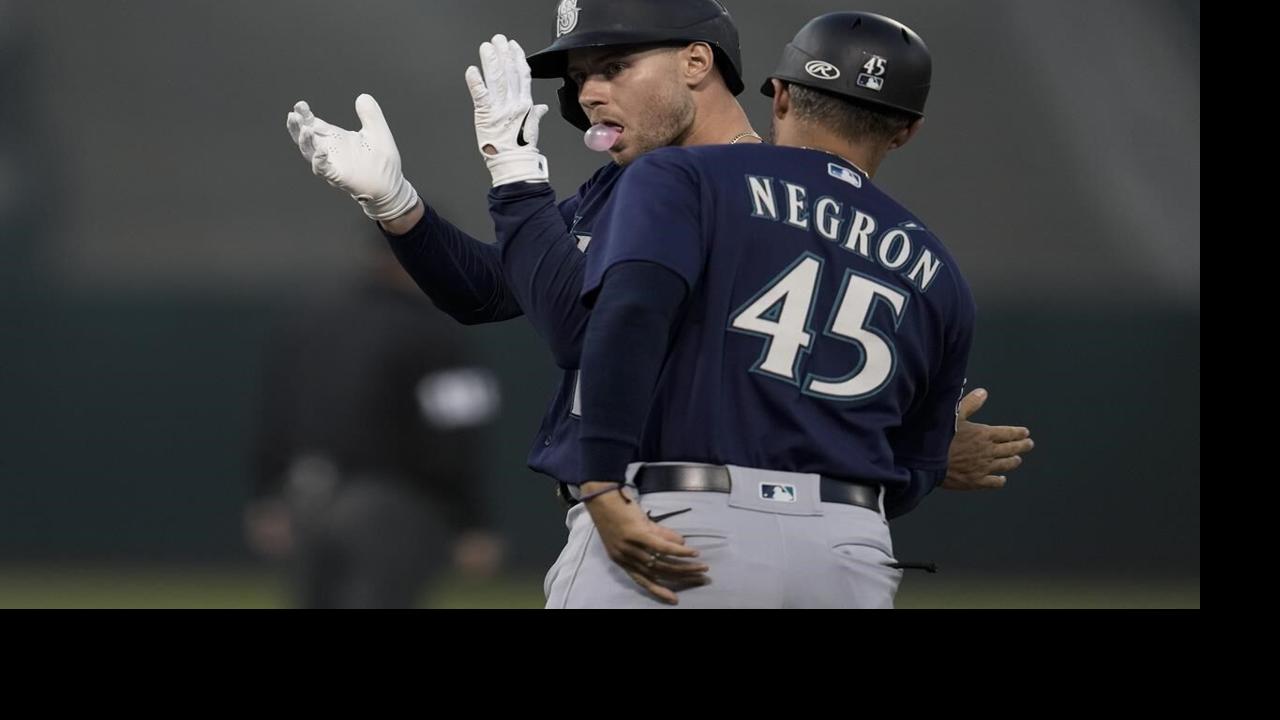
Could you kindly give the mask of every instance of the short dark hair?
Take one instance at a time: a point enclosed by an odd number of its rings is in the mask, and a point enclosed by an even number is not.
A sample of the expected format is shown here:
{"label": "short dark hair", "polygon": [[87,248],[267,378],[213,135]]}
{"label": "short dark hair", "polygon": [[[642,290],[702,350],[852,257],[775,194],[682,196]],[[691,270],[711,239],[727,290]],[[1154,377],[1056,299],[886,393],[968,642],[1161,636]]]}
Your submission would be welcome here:
{"label": "short dark hair", "polygon": [[800,119],[831,129],[846,139],[857,142],[872,141],[887,141],[912,124],[916,117],[907,113],[874,105],[795,83],[788,83],[794,110]]}

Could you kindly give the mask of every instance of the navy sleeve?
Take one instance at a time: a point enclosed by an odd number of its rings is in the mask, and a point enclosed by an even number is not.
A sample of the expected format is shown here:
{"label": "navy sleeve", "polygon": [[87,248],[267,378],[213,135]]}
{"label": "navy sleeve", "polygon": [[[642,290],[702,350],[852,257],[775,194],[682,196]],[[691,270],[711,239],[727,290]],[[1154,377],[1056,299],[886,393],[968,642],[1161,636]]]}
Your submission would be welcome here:
{"label": "navy sleeve", "polygon": [[567,369],[577,368],[587,321],[587,310],[578,303],[585,264],[585,256],[569,233],[573,213],[581,197],[581,193],[557,207],[553,190],[548,183],[515,183],[492,189],[489,195],[491,216],[494,222],[502,267],[507,283],[518,304],[535,329],[549,344],[557,365]]}
{"label": "navy sleeve", "polygon": [[685,279],[663,267],[647,262],[627,262],[615,266],[607,273],[587,330],[582,356],[581,390],[582,394],[582,418],[580,442],[583,460],[581,477],[588,481],[623,481],[628,462],[635,458],[644,424],[670,344],[674,326],[687,294]]}
{"label": "navy sleeve", "polygon": [[886,513],[890,518],[902,515],[914,508],[945,479],[950,446],[955,434],[959,401],[963,395],[970,352],[972,346],[976,311],[970,290],[958,273],[953,271],[956,290],[949,304],[948,324],[939,372],[931,378],[925,399],[904,420],[903,424],[892,436],[896,463],[910,472],[909,485],[886,498]]}
{"label": "navy sleeve", "polygon": [[923,470],[909,469],[910,477],[907,485],[895,491],[887,493],[884,501],[886,518],[891,519],[904,515],[912,510],[931,492],[942,482],[946,475],[946,470]]}
{"label": "navy sleeve", "polygon": [[595,247],[588,259],[582,290],[582,302],[589,307],[609,268],[625,262],[642,261],[659,265],[684,280],[687,289],[698,283],[706,258],[706,246],[703,218],[714,216],[710,197],[703,193],[704,186],[690,156],[676,149],[665,149],[651,152],[635,162],[619,180],[602,225],[595,236]]}
{"label": "navy sleeve", "polygon": [[972,296],[957,272],[952,275],[956,279],[956,290],[949,304],[948,325],[945,329],[941,359],[938,371],[929,378],[929,387],[924,400],[915,407],[892,438],[896,461],[899,465],[911,468],[927,470],[947,469],[950,444],[955,434],[958,406],[965,386],[968,360],[973,339],[975,313]]}
{"label": "navy sleeve", "polygon": [[436,306],[462,324],[469,325],[502,321],[521,315],[521,309],[508,287],[502,272],[498,248],[470,236],[439,216],[430,206],[424,203],[424,217],[407,234],[396,236],[382,230],[390,246],[404,268]]}

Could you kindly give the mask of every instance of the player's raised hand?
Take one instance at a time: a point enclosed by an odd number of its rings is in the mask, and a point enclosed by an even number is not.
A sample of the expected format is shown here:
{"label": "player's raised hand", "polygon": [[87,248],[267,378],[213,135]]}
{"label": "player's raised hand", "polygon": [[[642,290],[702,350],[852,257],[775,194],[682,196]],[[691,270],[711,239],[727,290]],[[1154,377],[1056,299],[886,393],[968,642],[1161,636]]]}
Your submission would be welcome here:
{"label": "player's raised hand", "polygon": [[492,177],[494,187],[525,181],[546,182],[549,176],[546,158],[538,151],[539,122],[549,109],[547,105],[535,105],[532,100],[531,71],[520,43],[499,34],[480,46],[481,69],[471,65],[464,73],[473,102],[477,142]]}
{"label": "player's raised hand", "polygon": [[321,176],[331,185],[348,193],[359,203],[371,219],[389,221],[412,210],[418,203],[417,193],[402,173],[400,154],[379,104],[367,93],[356,98],[355,108],[363,127],[356,133],[326,122],[314,115],[306,101],[299,101],[287,116],[286,127],[314,174]]}

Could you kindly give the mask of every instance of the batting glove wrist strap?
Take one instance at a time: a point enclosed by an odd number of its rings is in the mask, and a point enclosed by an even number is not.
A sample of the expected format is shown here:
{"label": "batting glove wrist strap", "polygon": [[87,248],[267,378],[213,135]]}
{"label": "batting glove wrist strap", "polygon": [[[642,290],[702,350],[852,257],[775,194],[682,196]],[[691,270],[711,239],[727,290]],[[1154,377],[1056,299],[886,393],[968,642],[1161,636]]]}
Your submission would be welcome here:
{"label": "batting glove wrist strap", "polygon": [[378,199],[353,195],[354,199],[361,205],[366,215],[374,221],[388,221],[393,220],[405,214],[414,208],[418,203],[419,197],[412,185],[401,175],[399,182],[389,195]]}
{"label": "batting glove wrist strap", "polygon": [[493,188],[517,182],[549,182],[549,173],[547,159],[537,151],[511,151],[498,155],[485,157],[486,164],[493,179]]}

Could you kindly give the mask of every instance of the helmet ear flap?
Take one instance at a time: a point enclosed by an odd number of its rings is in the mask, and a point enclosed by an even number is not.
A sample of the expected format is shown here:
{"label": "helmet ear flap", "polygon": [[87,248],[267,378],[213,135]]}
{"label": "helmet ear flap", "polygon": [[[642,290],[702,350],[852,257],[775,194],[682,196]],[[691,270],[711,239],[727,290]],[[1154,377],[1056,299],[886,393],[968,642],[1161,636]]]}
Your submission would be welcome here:
{"label": "helmet ear flap", "polygon": [[561,112],[561,116],[573,126],[583,131],[590,129],[591,124],[578,101],[578,89],[575,83],[566,78],[563,85],[558,91],[558,96]]}

